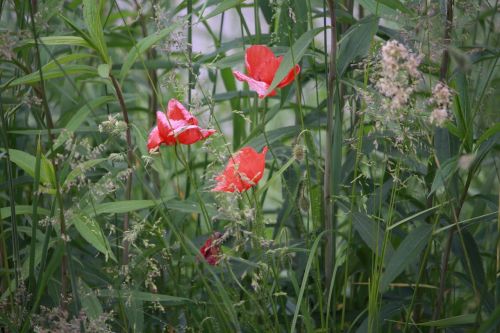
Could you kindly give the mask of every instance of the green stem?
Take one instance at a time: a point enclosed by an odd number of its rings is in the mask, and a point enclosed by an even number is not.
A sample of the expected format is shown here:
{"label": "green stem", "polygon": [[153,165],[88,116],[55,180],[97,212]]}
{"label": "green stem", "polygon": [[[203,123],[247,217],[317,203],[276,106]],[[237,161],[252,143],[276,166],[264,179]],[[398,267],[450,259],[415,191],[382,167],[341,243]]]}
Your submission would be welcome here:
{"label": "green stem", "polygon": [[[324,265],[325,273],[325,285],[329,286],[332,279],[333,268],[335,264],[335,227],[334,208],[332,194],[335,194],[334,171],[332,167],[333,159],[333,149],[329,148],[337,141],[333,137],[341,133],[334,133],[334,126],[333,122],[334,116],[334,111],[336,116],[340,114],[340,110],[335,110],[334,99],[335,92],[338,91],[338,86],[336,62],[337,52],[337,28],[335,2],[334,0],[327,0],[328,9],[330,17],[331,25],[330,56],[328,69],[327,94],[328,99],[327,108],[327,131],[326,135],[327,139],[325,159],[324,188],[323,198],[324,208],[324,227],[327,232],[326,240]],[[336,117],[335,122],[338,123],[341,119]]]}
{"label": "green stem", "polygon": [[[128,111],[125,103],[121,88],[119,83],[114,76],[111,74],[109,75],[115,90],[126,126],[127,157],[128,171],[126,181],[125,200],[131,200],[132,182],[132,172],[134,160],[133,154],[133,150],[130,127],[130,123],[128,115]],[[125,237],[123,240],[123,257],[122,259],[123,265],[127,265],[129,261],[129,242]],[[128,212],[124,214],[123,231],[124,235],[129,229],[129,214]]]}

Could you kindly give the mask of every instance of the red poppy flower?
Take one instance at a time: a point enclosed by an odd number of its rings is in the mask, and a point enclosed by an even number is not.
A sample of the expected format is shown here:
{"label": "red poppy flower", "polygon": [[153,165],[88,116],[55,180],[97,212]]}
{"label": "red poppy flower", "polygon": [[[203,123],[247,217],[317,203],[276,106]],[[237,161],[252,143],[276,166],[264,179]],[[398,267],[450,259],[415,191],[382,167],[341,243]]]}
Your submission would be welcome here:
{"label": "red poppy flower", "polygon": [[267,147],[264,147],[261,153],[256,152],[252,147],[244,147],[233,156],[229,161],[224,171],[216,177],[217,183],[216,187],[211,191],[222,192],[242,192],[247,190],[258,183],[263,176],[265,165],[265,158],[267,151]]}
{"label": "red poppy flower", "polygon": [[[240,81],[246,81],[249,85],[250,89],[256,91],[261,99],[267,96],[274,96],[277,92],[274,90],[267,94],[267,91],[270,86],[281,63],[283,56],[275,57],[275,56],[271,49],[263,45],[254,45],[245,50],[245,63],[248,76],[238,71],[233,71],[234,76]],[[277,86],[277,87],[281,88],[291,83],[300,71],[300,66],[297,64],[285,77]]]}
{"label": "red poppy flower", "polygon": [[198,126],[198,120],[188,111],[184,107],[180,102],[175,99],[171,99],[168,104],[167,113],[157,111],[157,125],[150,132],[147,145],[149,152],[153,152],[159,149],[160,144],[170,145],[174,145],[177,143],[189,145],[206,138],[216,132],[214,129],[203,129]]}
{"label": "red poppy flower", "polygon": [[221,252],[220,243],[215,242],[223,236],[220,232],[215,232],[214,234],[207,239],[204,245],[200,248],[200,252],[207,262],[211,265],[217,265],[218,263]]}

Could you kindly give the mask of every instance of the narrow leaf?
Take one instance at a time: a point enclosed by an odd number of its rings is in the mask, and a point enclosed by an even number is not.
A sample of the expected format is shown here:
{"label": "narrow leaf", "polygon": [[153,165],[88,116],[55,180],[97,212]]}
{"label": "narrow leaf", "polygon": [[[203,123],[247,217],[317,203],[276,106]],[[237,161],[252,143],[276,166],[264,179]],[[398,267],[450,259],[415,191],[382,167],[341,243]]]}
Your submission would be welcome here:
{"label": "narrow leaf", "polygon": [[[33,211],[33,207],[30,205],[19,205],[15,204],[16,211],[16,215],[31,215]],[[0,208],[0,219],[6,219],[10,217],[11,215],[11,210],[10,206],[6,206],[8,207],[4,207]],[[37,213],[46,216],[50,214],[49,210],[44,208],[38,207]]]}
{"label": "narrow leaf", "polygon": [[68,174],[63,184],[67,184],[86,172],[86,171],[107,160],[107,158],[99,158],[101,159],[97,159],[89,160],[84,162],[79,165]]}
{"label": "narrow leaf", "polygon": [[[22,169],[28,174],[33,177],[35,177],[35,172],[36,158],[28,153],[20,150],[13,149],[9,149],[9,155],[12,162]],[[46,159],[41,163],[40,178],[43,183],[50,184],[54,185],[55,175],[53,167],[51,163]],[[0,148],[0,150],[5,151],[4,149]],[[42,154],[42,160],[44,157]]]}
{"label": "narrow leaf", "polygon": [[106,214],[117,214],[129,212],[147,208],[154,206],[155,202],[151,200],[124,200],[126,201],[109,202],[100,204],[95,207],[95,215]]}
{"label": "narrow leaf", "polygon": [[106,259],[110,258],[116,262],[116,258],[111,250],[109,243],[107,239],[104,235],[99,224],[93,219],[88,217],[80,216],[75,216],[72,222],[82,237],[97,250],[105,255]]}
{"label": "narrow leaf", "polygon": [[465,325],[470,324],[474,324],[476,321],[477,315],[473,314],[464,314],[466,315],[462,315],[441,319],[427,322],[416,324],[419,326],[434,326],[440,328],[448,327]]}
{"label": "narrow leaf", "polygon": [[55,150],[63,144],[69,139],[71,133],[77,131],[81,124],[86,120],[93,109],[98,107],[106,103],[111,103],[116,99],[112,96],[102,96],[88,102],[83,106],[74,112],[73,116],[64,127],[65,131],[61,132],[55,141],[53,146],[53,150]]}
{"label": "narrow leaf", "polygon": [[84,20],[89,31],[90,38],[92,39],[94,44],[96,47],[99,54],[104,61],[109,64],[110,62],[106,45],[104,38],[104,34],[101,19],[101,12],[102,0],[83,0],[83,12]]}
{"label": "narrow leaf", "polygon": [[425,224],[413,230],[412,229],[391,257],[389,261],[380,283],[380,289],[382,293],[396,277],[404,271],[405,267],[412,263],[419,258],[421,252],[429,241],[432,231],[432,226]]}
{"label": "narrow leaf", "polygon": [[357,59],[367,54],[371,45],[371,41],[378,28],[378,17],[370,16],[352,26],[343,36],[339,42],[337,60],[337,68],[339,77],[344,74],[351,63]]}
{"label": "narrow leaf", "polygon": [[284,56],[279,67],[269,88],[268,91],[269,92],[273,91],[277,86],[303,57],[309,45],[316,35],[325,29],[321,27],[310,30],[306,32],[296,41],[288,52]]}
{"label": "narrow leaf", "polygon": [[[80,46],[90,48],[92,47],[84,38],[76,36],[48,36],[46,37],[40,37],[39,39],[40,43],[49,46],[61,46],[65,45],[74,46]],[[21,43],[20,47],[36,45],[34,39],[28,39]]]}
{"label": "narrow leaf", "polygon": [[161,40],[165,38],[175,30],[183,25],[185,21],[181,20],[155,33],[144,38],[137,43],[129,52],[126,57],[121,69],[119,76],[120,80],[123,80],[126,76],[134,63],[140,56],[155,44]]}
{"label": "narrow leaf", "polygon": [[[383,248],[384,232],[377,223],[364,214],[358,212],[354,212],[353,215],[354,227],[364,241],[374,253],[381,255]],[[385,255],[384,262],[387,263],[392,255],[393,251],[392,245],[389,243],[387,246]]]}
{"label": "narrow leaf", "polygon": [[181,305],[185,304],[194,303],[191,299],[187,298],[167,295],[159,294],[147,293],[149,292],[134,291],[100,290],[98,295],[102,296],[118,298],[131,299],[139,300],[149,302],[158,302],[173,306],[174,305]]}
{"label": "narrow leaf", "polygon": [[218,6],[211,12],[202,18],[202,22],[203,21],[207,20],[224,12],[242,3],[245,0],[226,0],[221,2],[220,2]]}

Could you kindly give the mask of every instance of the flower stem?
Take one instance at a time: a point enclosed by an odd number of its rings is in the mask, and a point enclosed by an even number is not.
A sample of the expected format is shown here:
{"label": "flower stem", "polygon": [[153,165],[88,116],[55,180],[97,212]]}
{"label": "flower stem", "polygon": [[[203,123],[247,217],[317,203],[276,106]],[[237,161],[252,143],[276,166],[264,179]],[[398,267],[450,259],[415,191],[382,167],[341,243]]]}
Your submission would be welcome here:
{"label": "flower stem", "polygon": [[337,79],[336,60],[337,52],[337,38],[336,15],[334,0],[327,0],[331,24],[330,55],[328,70],[327,94],[328,98],[327,109],[327,139],[325,159],[324,188],[323,198],[324,204],[324,226],[327,231],[325,253],[325,285],[329,285],[332,278],[335,257],[334,234],[334,214],[332,196],[332,156],[333,151],[331,148],[333,143],[334,129],[333,125],[334,111],[334,104],[335,82]]}
{"label": "flower stem", "polygon": [[[119,82],[116,79],[111,73],[110,78],[114,87],[120,106],[124,120],[127,126],[126,131],[127,153],[127,162],[129,171],[127,174],[125,194],[125,200],[131,200],[132,180],[132,172],[131,172],[133,165],[133,151],[131,135],[130,128],[130,124],[127,109]],[[127,265],[129,257],[129,244],[128,240],[124,236],[123,243],[123,265]],[[123,233],[125,234],[129,229],[129,213],[127,212],[124,217],[123,226]]]}
{"label": "flower stem", "polygon": [[[436,302],[436,306],[433,313],[432,319],[436,321],[440,314],[443,301],[448,263],[455,229],[451,228],[448,233],[448,236],[446,242],[445,249],[442,255],[441,260],[440,278],[439,289]],[[449,46],[453,20],[453,0],[447,0],[447,5],[444,38],[444,42],[445,48],[444,48],[440,72],[440,80],[445,83],[447,75],[449,67],[449,54],[447,47]],[[460,203],[456,210],[455,216],[458,220],[462,205],[470,183],[468,178],[468,181],[464,189],[464,194]],[[436,327],[431,327],[430,333],[434,333]]]}

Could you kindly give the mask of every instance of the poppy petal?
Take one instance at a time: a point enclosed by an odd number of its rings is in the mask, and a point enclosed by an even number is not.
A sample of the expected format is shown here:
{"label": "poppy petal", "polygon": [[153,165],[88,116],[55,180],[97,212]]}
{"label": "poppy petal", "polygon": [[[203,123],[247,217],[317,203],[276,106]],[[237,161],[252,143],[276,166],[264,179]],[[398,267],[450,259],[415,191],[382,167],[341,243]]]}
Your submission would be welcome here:
{"label": "poppy petal", "polygon": [[299,74],[301,69],[299,65],[297,63],[294,67],[277,86],[277,87],[282,88],[286,86],[292,82],[295,78],[295,76]]}
{"label": "poppy petal", "polygon": [[257,153],[252,147],[244,147],[231,157],[224,171],[216,177],[217,185],[212,191],[217,192],[243,192],[254,186],[259,182],[263,175],[265,167],[265,156],[267,152],[267,147],[265,147],[261,153]]}
{"label": "poppy petal", "polygon": [[266,82],[258,81],[238,71],[233,71],[234,76],[240,81],[244,81],[248,83],[250,89],[257,92],[259,97],[261,99],[267,96],[273,96],[277,93],[273,90],[270,94],[266,94],[269,87],[270,86]]}
{"label": "poppy petal", "polygon": [[265,156],[267,152],[268,148],[264,147],[261,153],[257,153],[256,151],[249,147],[245,147],[240,150],[239,159],[240,164],[238,169],[238,173],[246,187],[249,188],[253,186],[259,182],[263,175],[265,167]]}
{"label": "poppy petal", "polygon": [[151,153],[156,151],[158,150],[160,145],[162,142],[162,140],[159,134],[159,131],[157,126],[155,126],[150,133],[148,139],[147,147],[149,152]]}
{"label": "poppy petal", "polygon": [[205,244],[201,247],[200,248],[200,254],[204,257],[208,264],[212,265],[216,265],[218,264],[221,252],[221,247],[220,243],[214,243],[214,241],[218,240],[222,235],[221,233],[217,232],[216,232],[206,240]]}
{"label": "poppy petal", "polygon": [[216,132],[213,130],[206,130],[199,127],[195,125],[186,126],[174,129],[173,134],[177,141],[182,144],[188,145],[192,144],[209,136]]}
{"label": "poppy petal", "polygon": [[186,122],[187,124],[194,125],[198,125],[198,121],[197,120],[178,100],[174,99],[170,99],[168,103],[167,112],[167,117],[171,120],[181,121],[181,120]]}
{"label": "poppy petal", "polygon": [[156,111],[157,121],[157,125],[160,137],[164,140],[169,136],[172,130],[172,127],[171,127],[166,115],[164,112],[158,111],[157,113]]}
{"label": "poppy petal", "polygon": [[270,85],[273,79],[280,64],[281,59],[276,57],[275,56],[271,49],[266,46],[262,45],[253,45],[246,50],[245,55],[245,62],[247,71],[249,76],[258,81],[263,81]]}

